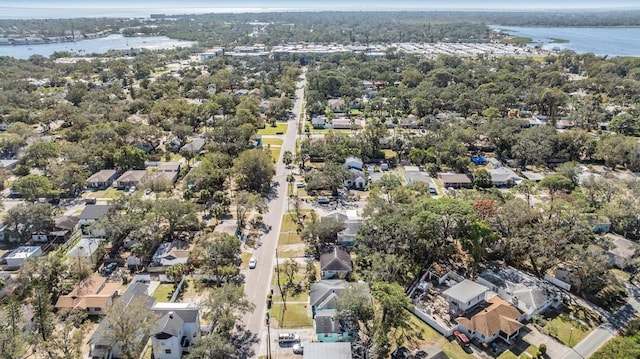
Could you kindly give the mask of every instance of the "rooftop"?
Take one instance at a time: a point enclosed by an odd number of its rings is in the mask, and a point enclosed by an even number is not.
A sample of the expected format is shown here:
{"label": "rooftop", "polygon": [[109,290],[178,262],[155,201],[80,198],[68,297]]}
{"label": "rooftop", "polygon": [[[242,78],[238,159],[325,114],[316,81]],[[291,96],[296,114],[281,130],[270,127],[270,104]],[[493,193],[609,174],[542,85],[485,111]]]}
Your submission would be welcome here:
{"label": "rooftop", "polygon": [[522,323],[518,322],[517,318],[520,316],[520,312],[514,307],[496,295],[488,300],[489,306],[467,317],[460,317],[456,319],[457,322],[472,331],[476,331],[485,335],[485,337],[489,337],[498,332],[501,331],[509,335],[513,334],[523,327]]}
{"label": "rooftop", "polygon": [[349,271],[353,270],[351,258],[348,252],[338,247],[334,247],[331,251],[321,254],[320,259],[321,270],[326,271]]}
{"label": "rooftop", "polygon": [[488,288],[483,285],[477,283],[467,279],[466,279],[461,282],[448,289],[443,292],[443,295],[447,296],[460,302],[465,303],[469,302],[473,298],[483,294],[489,290]]}
{"label": "rooftop", "polygon": [[77,283],[73,289],[69,294],[60,296],[55,306],[57,308],[78,308],[83,309],[90,308],[105,308],[108,304],[111,298],[115,296],[121,286],[121,282],[107,282],[105,277],[97,275],[91,275],[91,276]]}
{"label": "rooftop", "polygon": [[40,246],[20,246],[14,250],[9,254],[6,257],[6,259],[21,259],[19,258],[25,259],[37,254],[41,250]]}
{"label": "rooftop", "polygon": [[350,342],[338,342],[334,343],[316,342],[304,343],[304,350],[303,359],[325,359],[329,358],[334,359],[352,359],[351,346]]}
{"label": "rooftop", "polygon": [[110,206],[106,205],[86,205],[81,213],[79,217],[81,220],[84,219],[95,219],[95,220],[99,219],[105,215],[108,211]]}
{"label": "rooftop", "polygon": [[124,173],[119,177],[117,178],[117,182],[138,182],[143,180],[147,175],[147,171],[145,170],[129,170]]}
{"label": "rooftop", "polygon": [[108,169],[106,170],[102,170],[97,172],[90,176],[86,181],[90,183],[95,182],[105,182],[107,181],[114,176],[117,172],[118,171],[112,169]]}

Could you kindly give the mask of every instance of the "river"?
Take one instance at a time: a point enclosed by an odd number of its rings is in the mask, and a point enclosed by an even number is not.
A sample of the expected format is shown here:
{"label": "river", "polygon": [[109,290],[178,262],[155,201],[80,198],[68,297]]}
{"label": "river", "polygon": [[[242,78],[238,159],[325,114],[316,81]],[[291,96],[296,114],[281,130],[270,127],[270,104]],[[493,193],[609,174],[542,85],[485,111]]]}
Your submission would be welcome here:
{"label": "river", "polygon": [[[523,27],[492,25],[491,28],[496,30],[498,29],[513,35],[532,38],[533,42],[531,47],[541,43],[543,49],[551,50],[555,48],[572,50],[578,53],[593,53],[597,55],[614,57],[625,56],[640,56],[640,27],[597,27],[593,28],[589,27]],[[559,39],[569,41],[565,43],[554,43],[553,39]]]}
{"label": "river", "polygon": [[118,34],[114,34],[106,37],[72,42],[44,44],[16,45],[10,45],[0,46],[0,56],[9,56],[21,59],[26,59],[33,55],[40,55],[48,57],[55,52],[60,51],[67,51],[81,55],[86,55],[94,53],[101,54],[105,53],[111,50],[125,50],[133,48],[160,49],[165,49],[177,47],[191,47],[195,42],[176,40],[163,36],[147,37],[125,37]]}

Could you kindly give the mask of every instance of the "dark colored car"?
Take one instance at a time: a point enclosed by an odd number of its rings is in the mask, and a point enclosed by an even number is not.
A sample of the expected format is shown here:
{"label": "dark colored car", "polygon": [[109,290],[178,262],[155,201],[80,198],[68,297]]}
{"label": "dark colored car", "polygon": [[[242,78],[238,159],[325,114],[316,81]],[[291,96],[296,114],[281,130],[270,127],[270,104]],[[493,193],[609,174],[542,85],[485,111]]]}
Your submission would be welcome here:
{"label": "dark colored car", "polygon": [[470,341],[468,337],[463,333],[457,330],[455,330],[454,329],[453,334],[455,338],[462,347],[469,347],[470,345]]}

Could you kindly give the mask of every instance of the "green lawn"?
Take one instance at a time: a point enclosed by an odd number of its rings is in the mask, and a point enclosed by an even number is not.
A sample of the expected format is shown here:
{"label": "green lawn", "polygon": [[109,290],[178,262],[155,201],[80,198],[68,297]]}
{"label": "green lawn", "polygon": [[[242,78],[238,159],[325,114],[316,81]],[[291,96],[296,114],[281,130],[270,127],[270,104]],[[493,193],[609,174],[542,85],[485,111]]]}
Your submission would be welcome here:
{"label": "green lawn", "polygon": [[159,284],[159,285],[156,289],[153,294],[153,297],[157,300],[155,301],[162,302],[168,301],[170,300],[174,290],[174,288],[173,284]]}
{"label": "green lawn", "polygon": [[275,128],[269,125],[268,124],[265,128],[257,130],[257,135],[276,135],[279,133],[283,134],[286,132],[287,128],[287,124],[285,123],[277,123]]}
{"label": "green lawn", "polygon": [[556,337],[564,344],[570,347],[574,346],[588,335],[591,330],[591,328],[577,321],[570,318],[564,314],[558,314],[555,318],[548,320],[547,325],[544,326],[544,330],[550,334]]}
{"label": "green lawn", "polygon": [[88,191],[83,194],[83,197],[87,198],[107,198],[114,199],[118,197],[123,192],[117,189],[111,187],[105,190],[95,191],[92,191],[94,192]]}
{"label": "green lawn", "polygon": [[281,146],[283,142],[283,140],[278,138],[263,138],[262,141],[263,147],[266,147],[267,145],[276,146]]}
{"label": "green lawn", "polygon": [[278,246],[283,245],[288,245],[301,244],[305,243],[301,240],[299,233],[298,235],[295,231],[290,231],[286,232],[281,232],[279,236]]}
{"label": "green lawn", "polygon": [[293,221],[295,220],[292,218],[295,218],[295,213],[291,213],[293,214],[285,214],[283,217],[281,227],[281,233],[284,232],[294,231],[294,234],[297,227],[297,223]]}
{"label": "green lawn", "polygon": [[448,355],[449,358],[454,359],[470,359],[475,358],[473,355],[466,353],[462,347],[455,341],[448,341],[440,347],[444,353]]}
{"label": "green lawn", "polygon": [[511,351],[507,350],[508,351],[504,351],[501,355],[496,358],[498,359],[518,359],[518,356],[517,356],[513,353]]}
{"label": "green lawn", "polygon": [[271,147],[270,152],[271,157],[274,163],[275,163],[278,161],[280,153],[280,148],[275,148]]}
{"label": "green lawn", "polygon": [[277,328],[297,328],[312,327],[312,319],[308,313],[307,305],[303,304],[288,304],[286,310],[283,310],[283,303],[274,303],[270,311],[270,316],[277,324]]}

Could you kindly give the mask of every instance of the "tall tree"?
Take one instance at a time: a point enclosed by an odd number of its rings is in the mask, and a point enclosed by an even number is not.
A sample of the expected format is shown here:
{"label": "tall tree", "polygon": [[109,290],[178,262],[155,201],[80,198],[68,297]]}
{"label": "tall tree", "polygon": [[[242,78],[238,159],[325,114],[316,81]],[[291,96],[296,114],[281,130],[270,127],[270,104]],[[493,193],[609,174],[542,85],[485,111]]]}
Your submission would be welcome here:
{"label": "tall tree", "polygon": [[158,314],[153,312],[150,308],[150,301],[147,299],[141,299],[125,301],[124,296],[115,300],[108,310],[108,314],[106,318],[108,329],[105,334],[107,341],[111,348],[118,347],[122,358],[127,359],[137,359],[140,355],[154,326],[159,318]]}
{"label": "tall tree", "polygon": [[267,193],[271,187],[271,183],[275,170],[271,156],[267,151],[259,149],[243,151],[234,162],[234,170],[236,174],[236,181],[240,189],[256,193]]}

